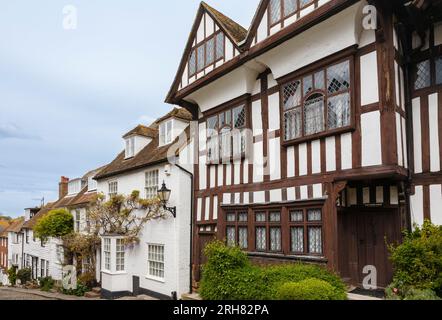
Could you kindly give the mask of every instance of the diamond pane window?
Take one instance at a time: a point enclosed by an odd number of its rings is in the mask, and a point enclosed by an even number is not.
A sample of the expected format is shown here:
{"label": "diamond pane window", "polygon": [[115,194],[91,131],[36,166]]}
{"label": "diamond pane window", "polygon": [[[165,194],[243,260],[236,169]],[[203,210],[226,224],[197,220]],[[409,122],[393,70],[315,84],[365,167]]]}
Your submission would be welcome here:
{"label": "diamond pane window", "polygon": [[228,246],[235,246],[236,244],[236,231],[235,227],[227,227],[226,231],[227,243]]}
{"label": "diamond pane window", "polygon": [[301,81],[294,81],[284,86],[283,93],[283,97],[284,109],[287,110],[300,105],[301,103],[302,96],[301,87]]}
{"label": "diamond pane window", "polygon": [[431,83],[430,62],[430,60],[426,60],[417,64],[416,67],[415,82],[414,86],[416,90],[428,87]]}
{"label": "diamond pane window", "polygon": [[435,63],[436,79],[436,84],[442,84],[442,56],[437,58]]}
{"label": "diamond pane window", "polygon": [[303,82],[303,92],[304,96],[309,95],[307,94],[313,90],[313,78],[310,74],[310,76],[304,77]]}
{"label": "diamond pane window", "polygon": [[216,136],[214,137],[208,138],[207,143],[207,158],[209,162],[217,162],[219,158],[218,155],[218,140]]}
{"label": "diamond pane window", "polygon": [[350,124],[350,95],[348,92],[335,96],[328,98],[328,129],[334,129],[349,126]]}
{"label": "diamond pane window", "polygon": [[236,220],[236,214],[234,213],[231,213],[227,214],[227,221],[230,222],[235,222]]}
{"label": "diamond pane window", "polygon": [[245,227],[241,227],[239,228],[238,229],[238,239],[239,245],[241,249],[247,249],[248,247],[248,229]]}
{"label": "diamond pane window", "polygon": [[246,120],[245,107],[243,106],[239,106],[241,107],[234,108],[233,111],[234,128],[241,128],[245,126],[245,118]]}
{"label": "diamond pane window", "polygon": [[206,44],[206,65],[209,65],[213,63],[215,59],[215,38],[212,38],[208,40]]}
{"label": "diamond pane window", "polygon": [[218,60],[224,57],[224,34],[220,32],[216,36],[216,60]]}
{"label": "diamond pane window", "polygon": [[256,229],[256,249],[259,251],[265,251],[267,250],[266,239],[266,228],[264,227],[259,227],[257,228]]}
{"label": "diamond pane window", "polygon": [[217,116],[213,116],[207,120],[207,127],[208,131],[207,133],[209,137],[216,135],[217,131],[218,122],[218,118]]}
{"label": "diamond pane window", "polygon": [[256,213],[256,217],[255,215],[256,222],[265,222],[266,220],[266,213]]}
{"label": "diamond pane window", "polygon": [[304,215],[302,210],[299,210],[295,211],[291,211],[290,214],[290,221],[293,222],[302,222],[304,219],[303,215]]}
{"label": "diamond pane window", "polygon": [[304,253],[304,228],[302,227],[294,227],[292,228],[291,229],[291,251],[297,253]]}
{"label": "diamond pane window", "polygon": [[232,155],[231,138],[231,132],[230,128],[226,127],[221,130],[220,135],[220,148],[221,158],[224,159],[230,159],[231,155]]}
{"label": "diamond pane window", "polygon": [[310,209],[312,210],[308,210],[307,214],[308,220],[309,222],[313,222],[322,221],[322,214],[321,209]]}
{"label": "diamond pane window", "polygon": [[248,220],[248,214],[246,213],[239,213],[238,216],[238,221],[241,222],[247,222]]}
{"label": "diamond pane window", "polygon": [[284,113],[284,128],[285,140],[291,140],[300,137],[302,128],[301,129],[302,118],[301,107],[299,107],[292,110],[288,111]]}
{"label": "diamond pane window", "polygon": [[189,75],[191,76],[195,74],[196,70],[196,54],[195,50],[192,50],[189,60]]}
{"label": "diamond pane window", "polygon": [[322,231],[321,227],[309,227],[308,230],[309,251],[309,253],[314,254],[322,254]]}
{"label": "diamond pane window", "polygon": [[270,222],[280,222],[281,220],[281,216],[280,212],[271,212],[270,215]]}
{"label": "diamond pane window", "polygon": [[204,69],[205,65],[205,47],[206,46],[202,45],[197,48],[197,70],[198,72]]}
{"label": "diamond pane window", "polygon": [[274,24],[281,20],[281,0],[271,0],[270,3],[270,20],[271,24]]}
{"label": "diamond pane window", "polygon": [[324,131],[324,96],[320,94],[314,94],[308,99],[306,101],[304,105],[304,127],[305,135],[310,135],[318,133]]}
{"label": "diamond pane window", "polygon": [[273,251],[281,251],[282,246],[281,245],[281,228],[272,227],[271,229],[270,227],[270,250]]}
{"label": "diamond pane window", "polygon": [[327,71],[327,81],[328,93],[331,94],[346,90],[350,88],[350,66],[349,61],[346,61],[328,68]]}
{"label": "diamond pane window", "polygon": [[284,16],[286,17],[292,14],[297,11],[297,0],[284,0]]}

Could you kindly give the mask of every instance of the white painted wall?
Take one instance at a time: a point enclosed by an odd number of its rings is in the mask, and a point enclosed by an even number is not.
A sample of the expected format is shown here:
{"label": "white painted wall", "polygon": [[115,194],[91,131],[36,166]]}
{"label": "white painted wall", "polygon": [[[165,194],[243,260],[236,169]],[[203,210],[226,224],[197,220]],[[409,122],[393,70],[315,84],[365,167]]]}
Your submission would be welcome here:
{"label": "white painted wall", "polygon": [[374,111],[367,113],[361,115],[361,129],[362,151],[362,166],[365,167],[369,166],[382,165],[381,139],[380,120],[380,111]]}
{"label": "white painted wall", "polygon": [[379,101],[379,94],[378,75],[377,52],[375,51],[368,54],[361,56],[360,61],[360,66],[361,70],[360,77],[360,83],[368,85],[361,85],[361,106],[363,106],[375,103]]}

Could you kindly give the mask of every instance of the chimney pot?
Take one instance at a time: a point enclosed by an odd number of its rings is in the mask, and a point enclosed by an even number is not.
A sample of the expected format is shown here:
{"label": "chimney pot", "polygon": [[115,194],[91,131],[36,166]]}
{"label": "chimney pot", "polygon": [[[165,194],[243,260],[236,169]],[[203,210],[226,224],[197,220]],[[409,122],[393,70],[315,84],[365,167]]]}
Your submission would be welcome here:
{"label": "chimney pot", "polygon": [[65,197],[68,193],[68,186],[69,178],[62,176],[60,180],[59,187],[59,199],[61,199]]}

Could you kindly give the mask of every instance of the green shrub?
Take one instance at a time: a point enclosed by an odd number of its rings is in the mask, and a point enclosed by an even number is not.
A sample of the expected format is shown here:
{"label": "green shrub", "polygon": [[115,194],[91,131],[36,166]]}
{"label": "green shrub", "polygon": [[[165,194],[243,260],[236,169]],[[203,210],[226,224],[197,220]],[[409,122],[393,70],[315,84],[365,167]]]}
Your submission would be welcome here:
{"label": "green shrub", "polygon": [[203,267],[203,271],[199,294],[206,300],[273,300],[278,298],[278,289],[284,284],[288,282],[297,282],[311,278],[316,278],[324,281],[330,284],[333,292],[333,296],[337,299],[346,299],[346,293],[345,286],[339,277],[318,266],[312,265],[295,264],[264,267],[252,266],[248,259],[246,254],[238,248],[226,246],[223,242],[216,241],[207,245],[205,252],[209,261]]}
{"label": "green shrub", "polygon": [[25,268],[17,271],[17,279],[19,279],[21,284],[23,285],[30,281],[31,281],[31,276],[32,272],[30,268]]}
{"label": "green shrub", "polygon": [[61,291],[63,294],[70,295],[74,295],[80,297],[84,296],[86,292],[90,291],[88,290],[90,289],[78,281],[77,284],[77,288],[75,289],[61,289]]}
{"label": "green shrub", "polygon": [[17,272],[16,267],[12,267],[7,271],[8,273],[8,279],[11,286],[15,286],[16,284],[17,276]]}
{"label": "green shrub", "polygon": [[442,300],[433,290],[429,289],[418,289],[414,287],[408,287],[396,288],[393,284],[387,287],[385,291],[387,300]]}
{"label": "green shrub", "polygon": [[402,244],[397,246],[390,246],[391,258],[395,271],[392,286],[402,292],[405,292],[410,287],[422,290],[433,290],[438,296],[442,297],[442,226],[436,226],[426,220],[421,228],[416,226],[414,232],[406,232],[404,235],[404,240]]}
{"label": "green shrub", "polygon": [[52,277],[43,277],[45,278],[40,278],[39,281],[40,289],[47,292],[51,290],[54,287],[55,283],[55,282]]}
{"label": "green shrub", "polygon": [[74,224],[73,217],[67,210],[63,209],[56,209],[49,212],[44,216],[38,220],[34,228],[35,235],[44,241],[51,237],[61,237],[69,234],[73,232],[74,228]]}
{"label": "green shrub", "polygon": [[336,294],[335,290],[331,284],[323,280],[316,279],[308,279],[297,282],[289,282],[284,284],[278,289],[277,296],[278,300],[341,300],[340,296]]}

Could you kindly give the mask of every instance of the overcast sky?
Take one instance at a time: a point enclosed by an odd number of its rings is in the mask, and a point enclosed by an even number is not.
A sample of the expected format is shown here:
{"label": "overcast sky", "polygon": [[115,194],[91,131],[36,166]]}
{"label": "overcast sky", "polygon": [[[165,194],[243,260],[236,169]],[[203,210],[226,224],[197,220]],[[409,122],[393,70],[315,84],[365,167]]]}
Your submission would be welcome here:
{"label": "overcast sky", "polygon": [[[48,201],[57,200],[59,176],[79,177],[88,171],[111,161],[122,148],[122,135],[139,123],[146,124],[169,111],[172,107],[163,103],[176,71],[199,4],[197,0],[174,0],[164,1],[142,0],[79,0],[75,1],[51,0],[3,0],[0,12],[0,213],[15,216],[23,215],[23,208],[37,205],[43,196]],[[247,28],[256,10],[259,0],[208,0],[207,2]],[[78,28],[74,30],[63,30],[63,8],[67,5],[73,5],[78,11]]]}

